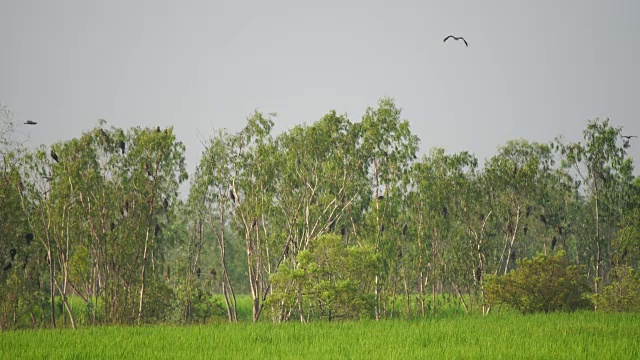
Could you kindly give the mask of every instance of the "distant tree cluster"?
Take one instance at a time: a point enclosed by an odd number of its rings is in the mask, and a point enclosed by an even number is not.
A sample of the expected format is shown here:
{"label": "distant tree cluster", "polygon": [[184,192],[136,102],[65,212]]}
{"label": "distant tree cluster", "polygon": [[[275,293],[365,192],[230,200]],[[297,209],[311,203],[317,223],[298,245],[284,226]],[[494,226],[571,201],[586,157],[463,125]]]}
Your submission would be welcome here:
{"label": "distant tree cluster", "polygon": [[[585,142],[565,143],[561,137],[544,144],[519,139],[507,142],[480,168],[476,157],[469,152],[451,153],[436,147],[418,159],[418,140],[392,99],[383,98],[356,123],[333,110],[314,123],[273,135],[273,116],[255,112],[239,132],[217,131],[208,139],[185,201],[177,197],[178,186],[187,179],[183,144],[176,139],[172,128],[106,128],[104,121],[78,138],[29,151],[11,139],[14,130],[9,111],[2,114],[2,170],[0,184],[0,326],[4,329],[26,326],[127,323],[204,321],[223,316],[233,322],[238,321],[237,293],[251,294],[252,320],[300,321],[427,316],[440,311],[444,296],[455,297],[464,311],[489,313],[496,303],[507,303],[524,312],[565,310],[585,307],[585,291],[595,294],[592,305],[599,309],[620,311],[637,310],[635,274],[640,260],[640,181],[633,176],[633,160],[625,153],[632,140],[606,120],[589,121],[583,133]],[[570,279],[580,286],[565,297],[554,295]],[[73,300],[84,302],[83,312],[74,311]]]}

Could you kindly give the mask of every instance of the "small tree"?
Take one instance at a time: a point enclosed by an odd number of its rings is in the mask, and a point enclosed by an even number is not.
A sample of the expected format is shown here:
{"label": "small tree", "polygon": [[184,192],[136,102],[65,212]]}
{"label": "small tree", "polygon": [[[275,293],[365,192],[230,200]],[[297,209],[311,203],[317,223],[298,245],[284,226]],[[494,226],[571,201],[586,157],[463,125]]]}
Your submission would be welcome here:
{"label": "small tree", "polygon": [[375,274],[375,269],[380,267],[380,256],[369,246],[346,246],[339,235],[322,235],[312,242],[309,249],[301,251],[297,258],[299,267],[295,270],[284,264],[280,266],[278,273],[272,276],[273,293],[267,302],[275,311],[274,318],[277,322],[289,319],[295,313],[300,316],[301,321],[306,321],[314,317],[330,321],[338,319],[357,319],[368,314],[372,316],[376,300],[368,290]]}
{"label": "small tree", "polygon": [[640,308],[640,279],[631,267],[626,265],[615,268],[612,274],[615,280],[609,286],[604,287],[598,298],[599,308],[605,311],[622,312],[630,311],[639,312]]}
{"label": "small tree", "polygon": [[578,267],[570,264],[564,251],[560,251],[555,255],[548,256],[540,254],[531,259],[525,259],[517,262],[518,268],[509,272],[504,276],[488,278],[487,293],[488,299],[491,304],[500,303],[508,304],[523,313],[562,311],[574,311],[578,309],[587,308],[591,305],[586,296],[589,291],[586,279],[580,272]]}

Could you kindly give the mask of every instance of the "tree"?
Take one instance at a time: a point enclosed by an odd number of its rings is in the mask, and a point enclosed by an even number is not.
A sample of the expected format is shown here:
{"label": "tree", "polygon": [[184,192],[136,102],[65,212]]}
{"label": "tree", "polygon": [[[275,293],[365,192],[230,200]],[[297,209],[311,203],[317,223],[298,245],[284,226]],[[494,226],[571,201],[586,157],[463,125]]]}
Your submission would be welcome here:
{"label": "tree", "polygon": [[507,304],[523,313],[563,311],[571,311],[588,308],[592,305],[587,297],[589,290],[586,279],[580,272],[578,267],[570,264],[564,251],[560,251],[554,255],[545,255],[540,253],[532,259],[519,260],[517,269],[513,270],[502,276],[496,276],[489,278],[486,288],[489,302],[498,304],[502,303]]}

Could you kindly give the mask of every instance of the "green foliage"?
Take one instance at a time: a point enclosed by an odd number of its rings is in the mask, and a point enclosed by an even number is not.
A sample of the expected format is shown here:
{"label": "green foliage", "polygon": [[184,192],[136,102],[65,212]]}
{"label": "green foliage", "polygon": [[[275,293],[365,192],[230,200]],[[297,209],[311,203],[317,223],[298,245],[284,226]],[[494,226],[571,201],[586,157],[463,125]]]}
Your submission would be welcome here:
{"label": "green foliage", "polygon": [[350,319],[357,319],[363,316],[370,316],[374,306],[374,299],[366,290],[368,284],[380,263],[380,257],[374,253],[373,248],[361,246],[346,246],[339,235],[323,235],[310,244],[310,248],[299,253],[297,258],[299,262],[297,270],[283,264],[272,278],[273,294],[269,299],[268,305],[273,306],[276,310],[276,316],[281,320],[286,320],[292,310],[307,320],[314,318],[331,320]]}
{"label": "green foliage", "polygon": [[630,266],[623,266],[616,267],[611,273],[614,279],[611,284],[603,288],[601,293],[597,296],[598,304],[598,310],[617,312],[640,312],[640,278]]}
{"label": "green foliage", "polygon": [[578,267],[570,264],[563,250],[556,254],[548,256],[540,254],[531,259],[524,259],[518,262],[518,268],[502,276],[489,278],[486,287],[489,302],[496,304],[503,303],[511,306],[523,313],[563,311],[572,311],[589,308],[591,304],[586,296],[589,290],[586,280],[580,272]]}

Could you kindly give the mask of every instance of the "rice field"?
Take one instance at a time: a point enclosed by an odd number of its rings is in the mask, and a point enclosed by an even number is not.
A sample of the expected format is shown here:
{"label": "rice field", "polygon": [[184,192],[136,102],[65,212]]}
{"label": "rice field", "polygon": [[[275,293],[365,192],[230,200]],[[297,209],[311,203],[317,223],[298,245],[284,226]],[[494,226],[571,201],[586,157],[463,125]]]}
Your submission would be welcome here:
{"label": "rice field", "polygon": [[138,359],[147,358],[170,359],[339,359],[514,359],[640,359],[640,314],[610,314],[581,312],[570,314],[557,313],[525,316],[513,313],[484,316],[464,316],[410,321],[398,320],[300,324],[296,323],[272,324],[267,322],[231,324],[221,323],[197,326],[87,327],[76,330],[23,330],[0,333],[0,359],[84,359],[91,358],[114,359]]}

